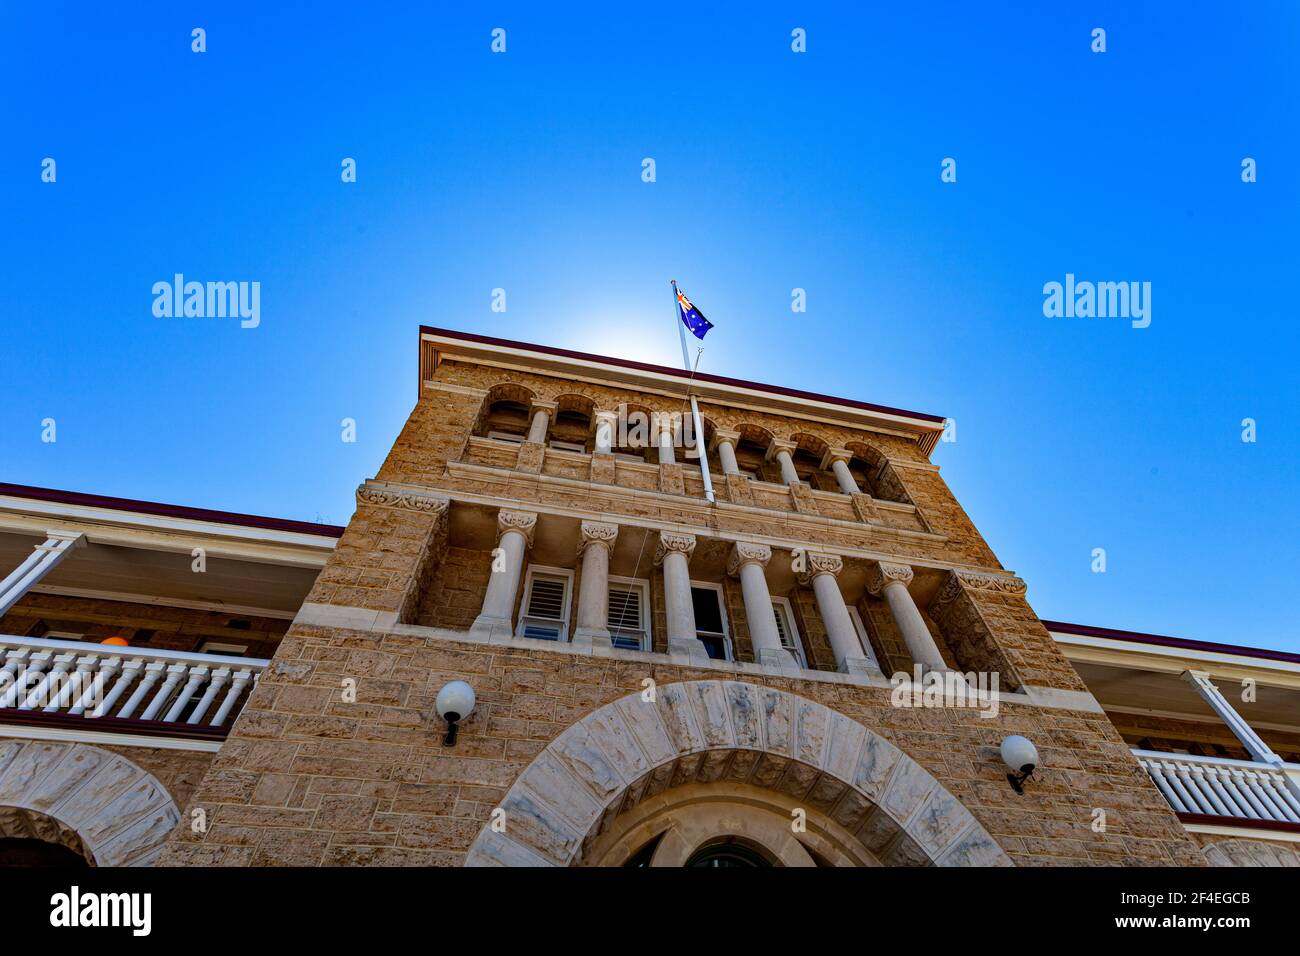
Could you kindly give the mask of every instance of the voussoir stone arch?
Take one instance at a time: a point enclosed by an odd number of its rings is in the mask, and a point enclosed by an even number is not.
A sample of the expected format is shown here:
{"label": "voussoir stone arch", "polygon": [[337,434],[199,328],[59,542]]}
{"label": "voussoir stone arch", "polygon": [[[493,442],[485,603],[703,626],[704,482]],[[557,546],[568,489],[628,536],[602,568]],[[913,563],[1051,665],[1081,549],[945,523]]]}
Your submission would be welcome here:
{"label": "voussoir stone arch", "polygon": [[861,839],[865,846],[897,862],[949,866],[1013,865],[1010,859],[972,814],[925,769],[874,731],[824,705],[780,689],[736,681],[706,680],[660,685],[649,702],[640,691],[607,704],[581,719],[556,738],[526,767],[468,851],[466,866],[568,866],[577,861],[587,837],[629,804],[686,783],[733,780],[778,791],[808,802]]}
{"label": "voussoir stone arch", "polygon": [[80,743],[12,739],[0,741],[0,837],[36,837],[69,846],[99,866],[132,866],[153,864],[167,836],[181,819],[181,812],[160,781],[122,755]]}
{"label": "voussoir stone arch", "polygon": [[1300,867],[1300,849],[1251,840],[1240,839],[1222,841],[1202,847],[1202,852],[1206,859],[1212,866],[1229,867]]}
{"label": "voussoir stone arch", "polygon": [[798,432],[791,435],[789,440],[794,442],[799,450],[806,452],[813,456],[820,457],[826,453],[831,447],[828,441],[820,436],[809,432]]}
{"label": "voussoir stone arch", "polygon": [[484,400],[484,407],[489,408],[493,404],[500,401],[513,401],[527,406],[537,397],[536,393],[531,389],[523,385],[512,382],[501,382],[490,386]]}

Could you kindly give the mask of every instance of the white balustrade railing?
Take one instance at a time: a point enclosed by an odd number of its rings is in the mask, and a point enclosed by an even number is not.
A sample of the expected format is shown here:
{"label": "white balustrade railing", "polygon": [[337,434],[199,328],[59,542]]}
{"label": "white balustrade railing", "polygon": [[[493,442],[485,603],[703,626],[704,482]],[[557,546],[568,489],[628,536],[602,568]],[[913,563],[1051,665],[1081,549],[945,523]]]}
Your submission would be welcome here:
{"label": "white balustrade railing", "polygon": [[1134,749],[1134,755],[1176,812],[1300,824],[1300,766],[1285,764],[1281,766],[1250,761],[1175,754]]}
{"label": "white balustrade railing", "polygon": [[0,723],[4,722],[6,711],[158,721],[190,726],[220,728],[230,724],[269,661],[259,659],[137,648],[73,641],[0,635]]}

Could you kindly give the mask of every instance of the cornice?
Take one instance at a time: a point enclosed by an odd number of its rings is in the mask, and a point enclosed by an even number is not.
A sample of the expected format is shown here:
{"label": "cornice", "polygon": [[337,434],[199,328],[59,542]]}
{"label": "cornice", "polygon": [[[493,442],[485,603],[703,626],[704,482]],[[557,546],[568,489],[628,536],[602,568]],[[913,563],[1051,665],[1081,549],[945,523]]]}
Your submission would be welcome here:
{"label": "cornice", "polygon": [[446,495],[412,486],[369,480],[358,487],[356,494],[358,504],[366,504],[384,507],[393,507],[433,514],[444,514],[449,506],[449,499]]}

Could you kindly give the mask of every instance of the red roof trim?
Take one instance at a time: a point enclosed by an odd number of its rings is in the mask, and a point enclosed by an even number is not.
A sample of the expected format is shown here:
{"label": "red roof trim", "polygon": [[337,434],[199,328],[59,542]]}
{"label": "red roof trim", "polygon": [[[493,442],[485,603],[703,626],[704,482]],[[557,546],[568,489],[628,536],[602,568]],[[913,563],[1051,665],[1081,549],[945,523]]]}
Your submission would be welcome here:
{"label": "red roof trim", "polygon": [[1208,652],[1229,654],[1294,663],[1300,663],[1300,655],[1281,651],[1202,641],[1083,625],[1043,620],[1043,624],[1050,631],[1056,631],[1084,636],[1099,637],[1137,643],[1142,643]]}
{"label": "red roof trim", "polygon": [[1176,812],[1178,819],[1185,824],[1234,827],[1295,833],[1300,833],[1300,824],[1290,822],[1183,812]]}
{"label": "red roof trim", "polygon": [[[421,325],[420,335],[427,333],[481,344],[522,349],[579,360],[599,362],[642,371],[652,372],[690,379],[693,375],[689,371],[612,357]],[[942,426],[946,420],[944,417],[816,393],[696,372],[693,379],[721,385],[744,388],[882,413],[916,418]]]}
{"label": "red roof trim", "polygon": [[167,517],[197,520],[282,531],[336,537],[340,537],[345,529],[339,526],[190,507],[0,482],[0,495],[5,495],[89,507],[104,508]]}
{"label": "red roof trim", "polygon": [[181,739],[222,741],[229,735],[229,726],[191,725],[185,723],[106,716],[95,717],[56,712],[29,711],[6,708],[0,711],[0,724],[55,728],[79,731],[128,734]]}

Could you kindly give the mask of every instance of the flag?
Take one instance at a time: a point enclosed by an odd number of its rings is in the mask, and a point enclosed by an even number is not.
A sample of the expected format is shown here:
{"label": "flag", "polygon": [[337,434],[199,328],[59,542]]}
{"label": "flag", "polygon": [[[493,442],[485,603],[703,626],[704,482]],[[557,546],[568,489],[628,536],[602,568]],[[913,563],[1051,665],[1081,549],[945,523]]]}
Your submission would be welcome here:
{"label": "flag", "polygon": [[687,329],[702,341],[707,333],[713,326],[690,301],[683,292],[677,290],[677,299],[680,317]]}

